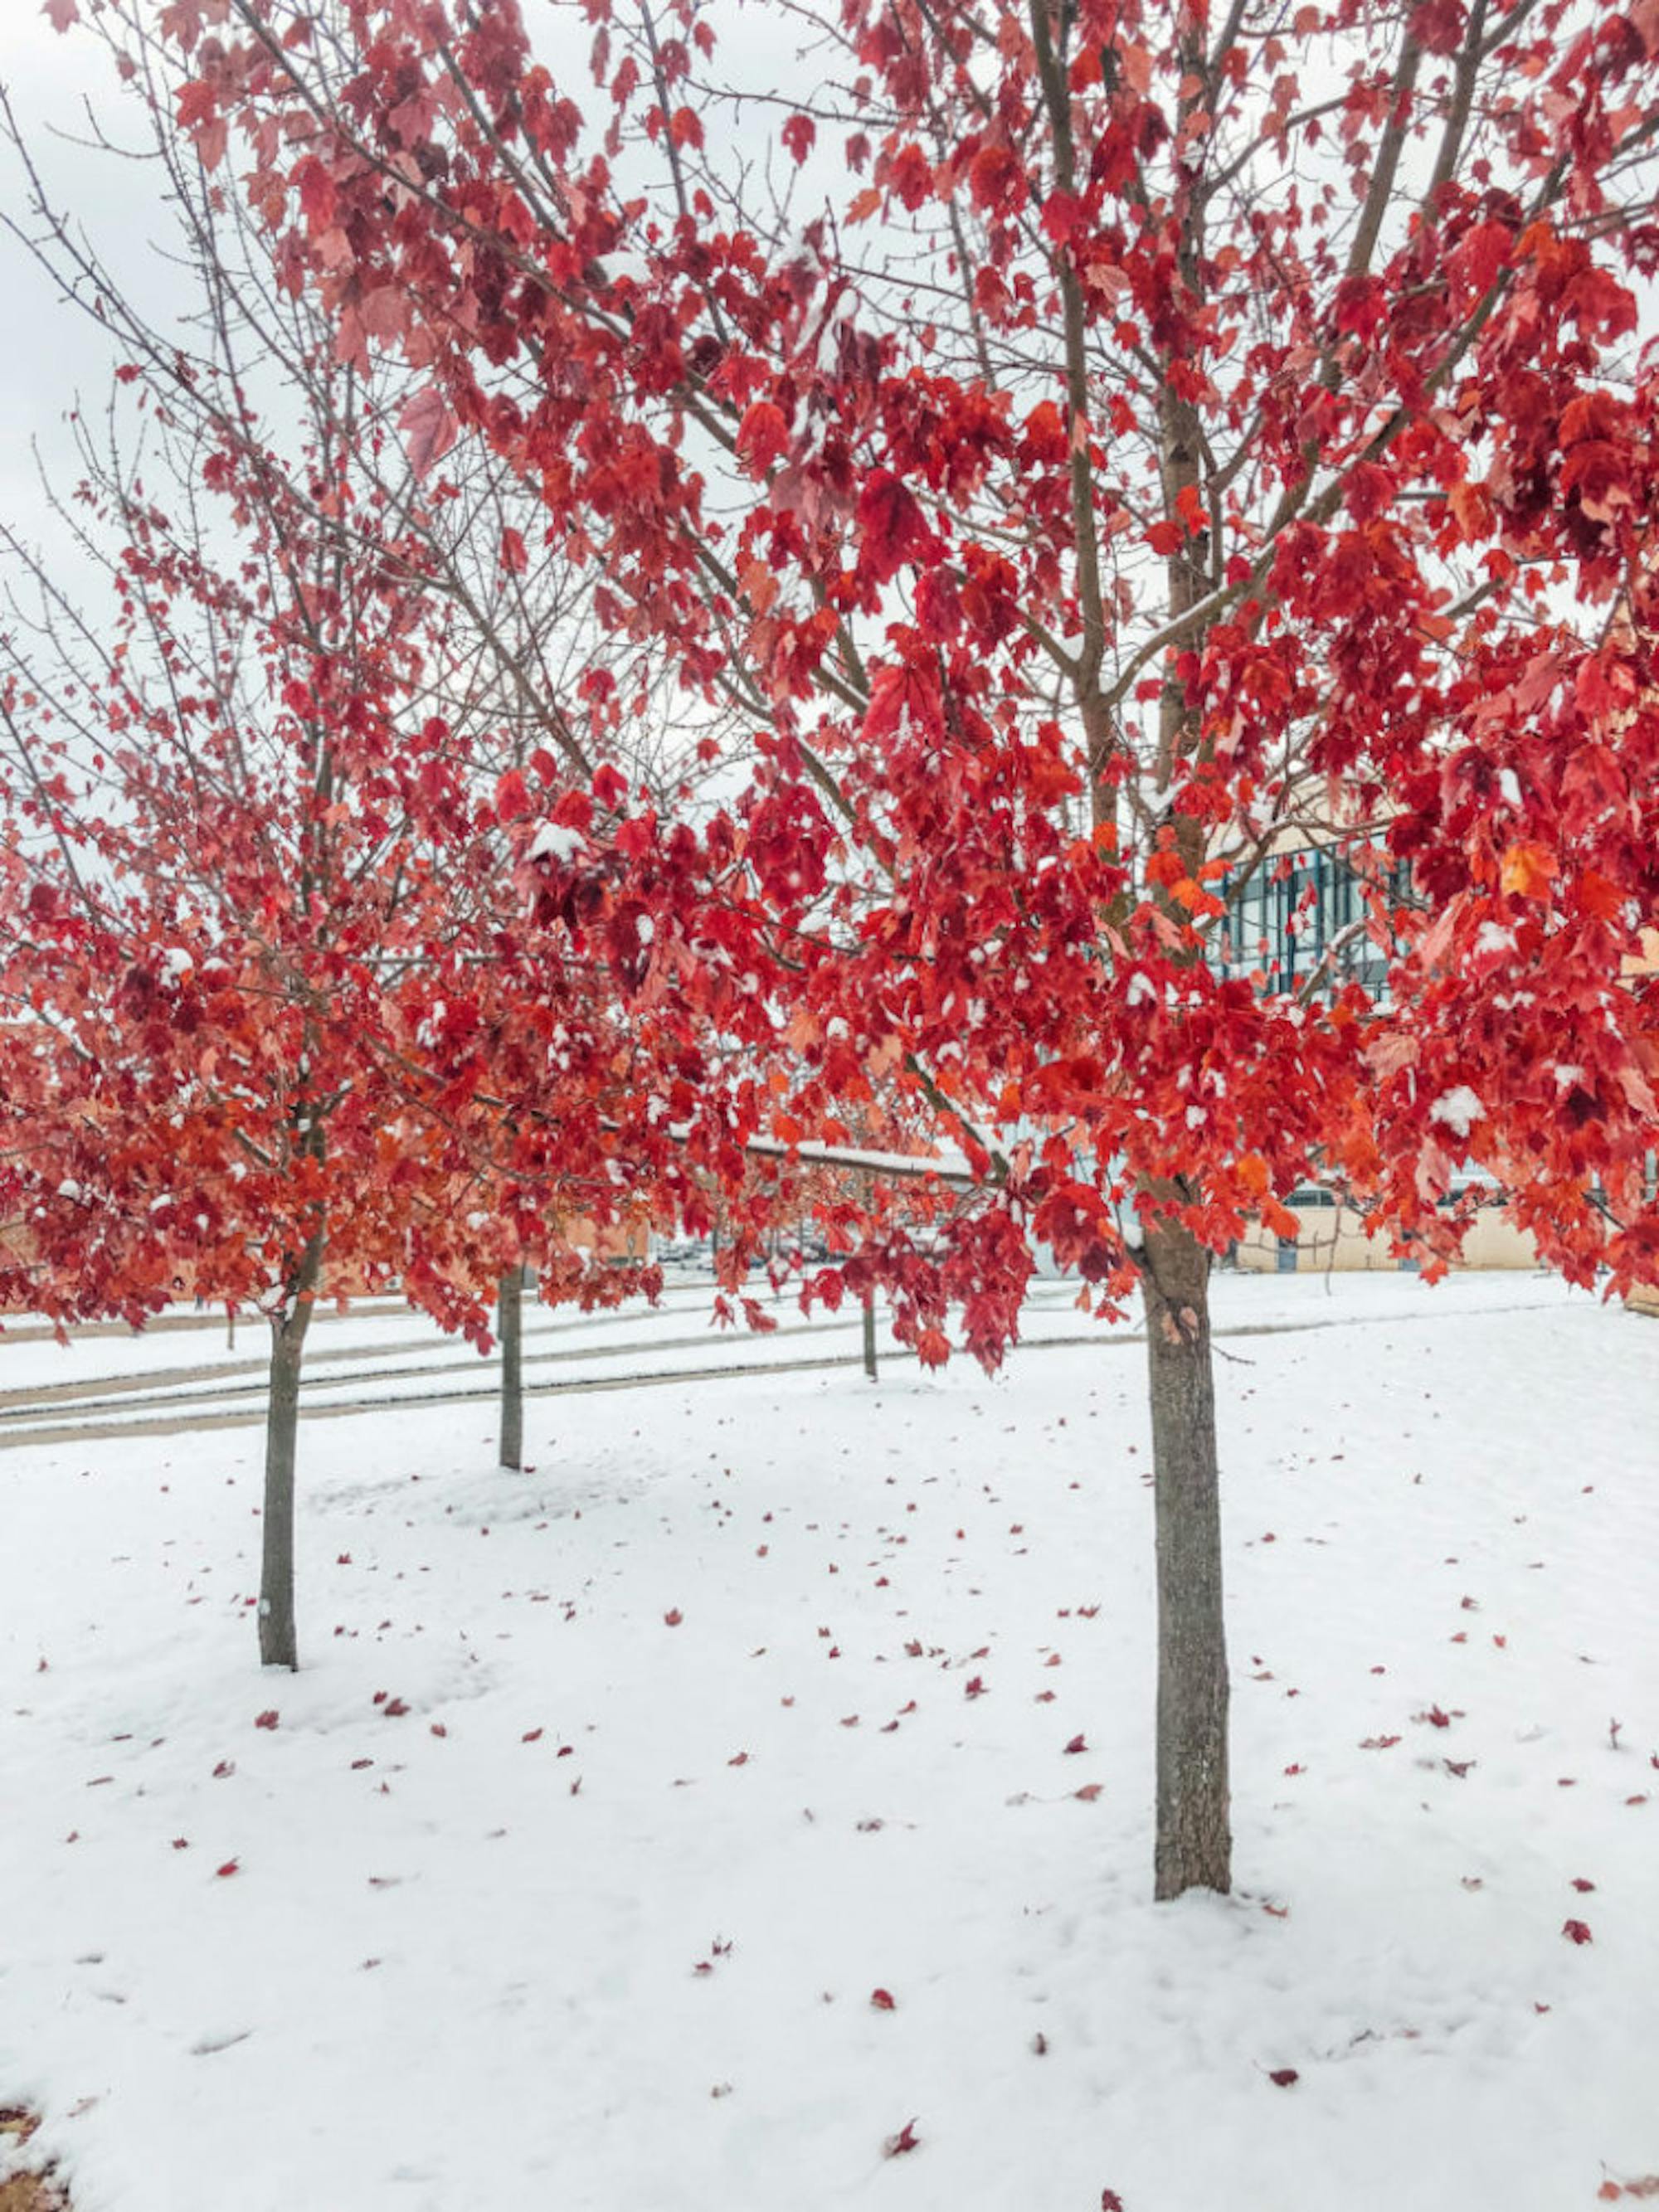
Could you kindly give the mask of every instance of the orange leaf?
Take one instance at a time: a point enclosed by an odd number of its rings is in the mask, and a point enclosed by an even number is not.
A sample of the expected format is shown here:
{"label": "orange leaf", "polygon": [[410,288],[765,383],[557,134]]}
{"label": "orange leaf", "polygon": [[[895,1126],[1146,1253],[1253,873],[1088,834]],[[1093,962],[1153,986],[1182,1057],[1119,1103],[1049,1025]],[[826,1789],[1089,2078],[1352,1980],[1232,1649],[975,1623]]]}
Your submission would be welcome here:
{"label": "orange leaf", "polygon": [[1499,877],[1503,891],[1540,900],[1547,896],[1548,884],[1559,871],[1555,858],[1547,848],[1531,841],[1511,844],[1504,854]]}

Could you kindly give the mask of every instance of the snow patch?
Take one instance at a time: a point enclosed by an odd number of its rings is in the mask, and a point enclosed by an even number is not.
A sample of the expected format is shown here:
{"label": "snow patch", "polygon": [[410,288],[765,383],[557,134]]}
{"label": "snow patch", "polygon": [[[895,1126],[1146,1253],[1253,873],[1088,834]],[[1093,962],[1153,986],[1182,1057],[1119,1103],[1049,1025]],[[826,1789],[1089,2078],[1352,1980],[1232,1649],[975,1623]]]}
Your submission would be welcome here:
{"label": "snow patch", "polygon": [[1430,1119],[1449,1127],[1460,1139],[1467,1140],[1475,1122],[1486,1118],[1486,1109],[1478,1096],[1468,1085],[1461,1085],[1442,1094],[1430,1106]]}
{"label": "snow patch", "polygon": [[566,825],[550,822],[542,824],[527,851],[530,860],[551,859],[566,863],[584,849],[586,841],[581,833]]}

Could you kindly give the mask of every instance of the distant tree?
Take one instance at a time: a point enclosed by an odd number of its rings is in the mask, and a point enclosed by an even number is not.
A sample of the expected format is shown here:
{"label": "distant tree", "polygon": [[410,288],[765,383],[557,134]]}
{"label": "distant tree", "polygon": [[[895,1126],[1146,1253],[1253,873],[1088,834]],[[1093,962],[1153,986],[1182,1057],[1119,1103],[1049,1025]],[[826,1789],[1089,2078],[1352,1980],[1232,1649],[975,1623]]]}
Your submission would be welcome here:
{"label": "distant tree", "polygon": [[[610,1299],[624,1286],[565,1249],[553,1208],[614,1216],[607,1097],[629,1066],[600,975],[574,961],[513,983],[497,898],[506,885],[501,811],[450,702],[460,700],[453,599],[423,586],[420,544],[354,472],[353,371],[336,372],[337,436],[308,454],[308,500],[295,502],[256,447],[191,416],[181,429],[149,413],[147,478],[111,465],[78,495],[82,550],[105,555],[117,612],[107,628],[84,617],[55,578],[34,567],[33,613],[0,640],[0,1085],[5,1133],[0,1146],[0,1305],[67,1321],[117,1313],[137,1324],[180,1291],[264,1312],[272,1326],[259,1631],[266,1663],[297,1664],[293,1569],[295,1458],[302,1353],[316,1299],[396,1285],[410,1303],[487,1345],[489,1288],[511,1260],[539,1259],[556,1294]],[[559,1139],[532,1146],[512,1131],[532,1052],[537,1115]],[[333,500],[356,507],[354,557],[313,513]]]}

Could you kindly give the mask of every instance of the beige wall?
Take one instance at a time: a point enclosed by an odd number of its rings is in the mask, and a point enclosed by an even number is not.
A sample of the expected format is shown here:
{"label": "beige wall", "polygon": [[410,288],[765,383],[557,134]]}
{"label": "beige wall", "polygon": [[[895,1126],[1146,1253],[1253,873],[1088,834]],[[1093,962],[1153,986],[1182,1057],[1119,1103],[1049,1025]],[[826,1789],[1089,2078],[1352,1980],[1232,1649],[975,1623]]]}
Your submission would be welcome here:
{"label": "beige wall", "polygon": [[[1301,1231],[1297,1245],[1297,1272],[1400,1270],[1401,1261],[1391,1252],[1387,1235],[1367,1237],[1361,1217],[1351,1208],[1330,1207],[1294,1208]],[[1532,1236],[1508,1221],[1500,1207],[1482,1207],[1468,1231],[1461,1265],[1477,1269],[1528,1269],[1539,1265]],[[1276,1272],[1279,1264],[1279,1239],[1258,1224],[1240,1243],[1237,1256],[1240,1267],[1258,1272]]]}

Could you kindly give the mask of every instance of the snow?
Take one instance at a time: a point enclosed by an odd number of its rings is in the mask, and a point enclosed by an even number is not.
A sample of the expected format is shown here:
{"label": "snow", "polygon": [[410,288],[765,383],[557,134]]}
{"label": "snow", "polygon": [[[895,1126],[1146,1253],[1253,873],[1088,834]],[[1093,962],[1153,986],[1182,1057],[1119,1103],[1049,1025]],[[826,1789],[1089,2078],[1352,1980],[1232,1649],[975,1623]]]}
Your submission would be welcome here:
{"label": "snow", "polygon": [[[916,2212],[1097,2206],[1111,2189],[1129,2212],[1554,2212],[1659,2164],[1650,2061],[1659,2030],[1659,1328],[1529,1277],[1223,1279],[1218,1316],[1243,1336],[1218,1370],[1233,1665],[1236,1895],[1149,1903],[1152,1600],[1142,1358],[1121,1331],[1091,1348],[1016,1352],[1006,1373],[772,1375],[530,1402],[531,1474],[494,1471],[488,1407],[307,1424],[301,1438],[301,1674],[262,1676],[252,1662],[260,1437],[254,1428],[0,1450],[0,2104],[32,2100],[83,2212],[270,2212],[291,2203],[376,2212],[545,2203],[568,2212],[764,2212],[854,2201]],[[0,1339],[0,1388],[46,1354],[44,1346]],[[333,1326],[365,1343],[415,1324],[383,1313]],[[882,2145],[914,2118],[917,2151],[890,2160]],[[145,1346],[96,1338],[101,1363]]]}
{"label": "snow", "polygon": [[194,965],[193,957],[185,948],[170,945],[163,951],[159,970],[161,980],[166,983],[176,985],[190,974]]}
{"label": "snow", "polygon": [[1455,1088],[1439,1095],[1429,1107],[1430,1119],[1449,1127],[1458,1139],[1467,1140],[1475,1121],[1485,1118],[1486,1109],[1478,1096],[1466,1085]]}
{"label": "snow", "polygon": [[928,1154],[908,1154],[861,1146],[804,1142],[792,1145],[768,1139],[752,1138],[744,1145],[747,1152],[766,1157],[786,1157],[806,1163],[842,1166],[893,1176],[927,1176],[934,1175],[943,1180],[973,1182],[978,1181],[964,1154],[945,1146]]}
{"label": "snow", "polygon": [[586,841],[581,833],[566,825],[548,822],[540,826],[528,849],[528,858],[532,860],[549,857],[561,863],[568,862],[585,849]]}
{"label": "snow", "polygon": [[1517,809],[1522,805],[1522,797],[1517,776],[1513,769],[1507,767],[1499,771],[1498,784],[1500,795],[1506,805]]}
{"label": "snow", "polygon": [[1157,985],[1143,971],[1136,970],[1131,975],[1125,996],[1125,1005],[1132,1006],[1146,1004],[1156,1004],[1158,995]]}
{"label": "snow", "polygon": [[1476,934],[1475,951],[1480,955],[1498,955],[1515,949],[1516,941],[1513,931],[1500,925],[1488,921],[1481,924]]}

